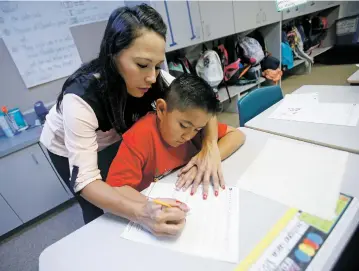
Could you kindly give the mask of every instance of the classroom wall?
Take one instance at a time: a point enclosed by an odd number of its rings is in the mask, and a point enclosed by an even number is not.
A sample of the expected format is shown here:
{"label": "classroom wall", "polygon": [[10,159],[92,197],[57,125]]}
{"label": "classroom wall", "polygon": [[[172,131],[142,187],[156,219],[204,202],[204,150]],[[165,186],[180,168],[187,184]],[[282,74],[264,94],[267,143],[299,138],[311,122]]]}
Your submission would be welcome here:
{"label": "classroom wall", "polygon": [[[41,99],[46,104],[54,101],[59,93],[66,78],[59,79],[51,82],[34,87],[29,90],[26,87],[15,64],[12,59],[2,39],[0,39],[0,91],[0,106],[5,105],[9,108],[18,107],[23,111],[25,111],[33,108],[34,103]],[[98,54],[101,41],[107,21],[103,21],[84,25],[71,27],[71,31],[81,58],[82,62],[86,62],[90,60]]]}

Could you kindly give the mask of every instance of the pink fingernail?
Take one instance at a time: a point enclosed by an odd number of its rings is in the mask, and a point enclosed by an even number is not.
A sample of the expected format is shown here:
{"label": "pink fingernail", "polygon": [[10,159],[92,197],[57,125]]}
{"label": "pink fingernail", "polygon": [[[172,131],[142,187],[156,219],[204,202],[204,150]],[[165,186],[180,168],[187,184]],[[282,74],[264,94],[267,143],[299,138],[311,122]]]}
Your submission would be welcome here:
{"label": "pink fingernail", "polygon": [[215,195],[217,198],[218,195],[218,191],[215,191]]}
{"label": "pink fingernail", "polygon": [[192,192],[191,190],[190,195],[193,196],[194,194],[193,190]]}
{"label": "pink fingernail", "polygon": [[206,200],[207,198],[207,194],[203,194],[203,199]]}

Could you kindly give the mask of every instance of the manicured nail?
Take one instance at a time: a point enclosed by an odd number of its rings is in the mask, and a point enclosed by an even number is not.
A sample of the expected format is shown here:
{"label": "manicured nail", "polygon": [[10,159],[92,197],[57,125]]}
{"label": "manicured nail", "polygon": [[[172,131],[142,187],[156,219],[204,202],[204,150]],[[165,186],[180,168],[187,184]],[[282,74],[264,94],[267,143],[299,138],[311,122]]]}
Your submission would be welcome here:
{"label": "manicured nail", "polygon": [[194,194],[193,190],[192,192],[191,190],[190,195],[193,196]]}
{"label": "manicured nail", "polygon": [[225,185],[223,185],[222,188],[225,189]]}
{"label": "manicured nail", "polygon": [[203,194],[203,199],[206,200],[207,198],[207,194]]}
{"label": "manicured nail", "polygon": [[218,191],[215,191],[215,195],[217,198],[218,195]]}
{"label": "manicured nail", "polygon": [[176,200],[176,203],[181,204],[182,204],[182,202],[178,200]]}

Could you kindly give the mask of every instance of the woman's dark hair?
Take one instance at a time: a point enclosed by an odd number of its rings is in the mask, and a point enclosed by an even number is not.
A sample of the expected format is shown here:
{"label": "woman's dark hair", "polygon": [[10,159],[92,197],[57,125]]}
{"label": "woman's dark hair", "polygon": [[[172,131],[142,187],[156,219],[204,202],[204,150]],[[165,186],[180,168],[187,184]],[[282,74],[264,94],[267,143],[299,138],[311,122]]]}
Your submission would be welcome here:
{"label": "woman's dark hair", "polygon": [[[109,18],[100,47],[100,52],[97,58],[83,65],[68,78],[63,85],[62,90],[57,100],[57,110],[60,111],[60,106],[67,88],[80,77],[91,75],[90,78],[95,78],[93,74],[99,74],[96,86],[96,91],[100,92],[105,104],[107,116],[115,129],[119,133],[126,131],[127,127],[124,117],[124,113],[128,94],[124,80],[117,70],[114,60],[114,56],[131,45],[134,40],[141,35],[141,30],[146,29],[151,30],[155,32],[165,39],[167,28],[160,14],[153,8],[145,4],[141,4],[133,7],[122,7],[113,11]],[[142,98],[154,100],[162,96],[163,86],[164,88],[162,76],[159,75],[156,82],[146,94]]]}

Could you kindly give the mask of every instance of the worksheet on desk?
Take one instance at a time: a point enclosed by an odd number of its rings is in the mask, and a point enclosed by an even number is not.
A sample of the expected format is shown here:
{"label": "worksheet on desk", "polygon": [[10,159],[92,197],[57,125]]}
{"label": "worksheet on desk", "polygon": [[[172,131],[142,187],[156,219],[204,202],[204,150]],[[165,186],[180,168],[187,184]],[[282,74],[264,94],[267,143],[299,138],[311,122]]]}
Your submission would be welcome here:
{"label": "worksheet on desk", "polygon": [[157,238],[137,224],[132,222],[128,224],[122,235],[123,238],[137,242],[161,247],[184,253],[202,257],[210,258],[222,261],[237,263],[239,259],[239,192],[237,188],[233,187],[227,187],[219,193],[218,197],[213,196],[213,189],[210,188],[207,200],[203,200],[201,190],[191,197],[189,191],[176,191],[173,184],[157,182],[151,185],[147,190],[147,196],[154,198],[175,198],[187,204],[191,208],[186,218],[186,224],[182,233],[176,238]]}
{"label": "worksheet on desk", "polygon": [[318,100],[318,93],[310,93],[308,94],[290,94],[285,96],[285,98],[275,111],[268,118],[314,123],[347,126],[356,126],[359,119],[359,105],[351,103],[320,103]]}

